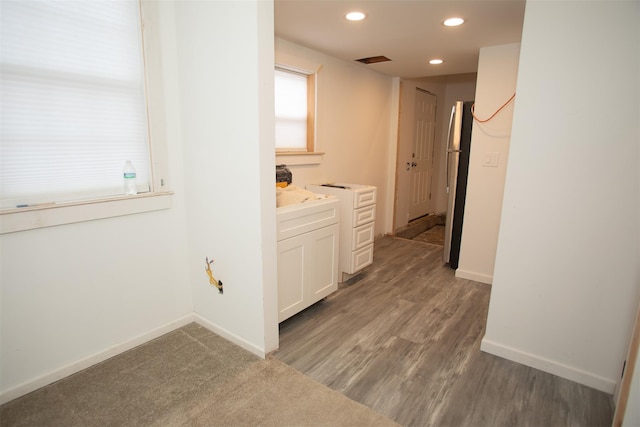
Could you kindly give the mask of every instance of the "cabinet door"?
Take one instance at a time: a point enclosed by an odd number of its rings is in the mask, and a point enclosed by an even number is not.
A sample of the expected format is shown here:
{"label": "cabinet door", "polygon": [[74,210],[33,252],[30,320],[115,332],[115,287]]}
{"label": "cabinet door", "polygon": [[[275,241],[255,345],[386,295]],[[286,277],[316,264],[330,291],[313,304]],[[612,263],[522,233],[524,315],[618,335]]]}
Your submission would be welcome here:
{"label": "cabinet door", "polygon": [[305,308],[305,297],[304,284],[306,272],[305,258],[308,257],[307,253],[307,247],[305,234],[278,242],[277,247],[278,254],[277,258],[278,266],[278,321],[281,322]]}
{"label": "cabinet door", "polygon": [[309,234],[311,250],[310,252],[309,267],[308,288],[309,306],[337,290],[338,286],[338,240],[339,228],[338,223],[315,231]]}

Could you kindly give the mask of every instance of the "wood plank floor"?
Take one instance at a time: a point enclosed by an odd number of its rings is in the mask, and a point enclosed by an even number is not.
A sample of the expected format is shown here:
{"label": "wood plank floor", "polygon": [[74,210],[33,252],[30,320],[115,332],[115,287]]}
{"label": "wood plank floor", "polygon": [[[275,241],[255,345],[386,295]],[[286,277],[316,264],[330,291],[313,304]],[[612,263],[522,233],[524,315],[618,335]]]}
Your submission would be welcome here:
{"label": "wood plank floor", "polygon": [[354,282],[343,287],[326,299],[282,323],[280,327],[280,348],[273,356],[322,383],[406,426],[610,426],[613,415],[612,396],[572,382],[480,351],[480,342],[484,333],[490,293],[490,285],[455,278],[454,272],[441,263],[442,246],[415,241],[386,237],[376,242],[374,263]]}

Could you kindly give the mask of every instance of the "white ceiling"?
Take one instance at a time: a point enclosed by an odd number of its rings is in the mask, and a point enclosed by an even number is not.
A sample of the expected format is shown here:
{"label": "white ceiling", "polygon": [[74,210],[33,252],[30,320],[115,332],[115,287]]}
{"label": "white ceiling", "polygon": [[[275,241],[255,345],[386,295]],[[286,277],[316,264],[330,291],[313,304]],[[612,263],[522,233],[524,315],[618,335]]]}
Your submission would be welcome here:
{"label": "white ceiling", "polygon": [[[353,61],[362,58],[381,55],[390,58],[391,62],[366,65],[356,62],[357,64],[391,76],[412,78],[476,72],[480,47],[492,46],[519,42],[521,37],[525,0],[473,0],[469,1],[443,0],[275,0],[275,35],[282,38],[344,60]],[[367,19],[357,22],[350,22],[345,19],[345,13],[357,10],[367,13]],[[462,17],[467,21],[460,27],[445,27],[441,22],[452,16]],[[437,66],[428,64],[428,59],[441,58],[446,62]]]}

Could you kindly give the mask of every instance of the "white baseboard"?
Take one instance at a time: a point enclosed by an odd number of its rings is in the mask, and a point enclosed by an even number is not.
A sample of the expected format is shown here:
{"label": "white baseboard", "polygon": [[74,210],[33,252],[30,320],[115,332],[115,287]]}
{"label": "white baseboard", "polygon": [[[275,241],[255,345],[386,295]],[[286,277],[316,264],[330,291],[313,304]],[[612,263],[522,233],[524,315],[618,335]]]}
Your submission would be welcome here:
{"label": "white baseboard", "polygon": [[609,394],[613,394],[616,386],[615,380],[602,377],[589,372],[548,359],[497,343],[483,337],[481,344],[481,350],[488,353],[552,374],[584,385],[604,392]]}
{"label": "white baseboard", "polygon": [[215,333],[261,358],[266,358],[266,353],[264,349],[261,349],[255,346],[244,339],[215,324],[195,312],[193,315],[193,320],[197,323]]}
{"label": "white baseboard", "polygon": [[117,355],[190,323],[194,321],[192,313],[183,317],[116,345],[63,367],[14,387],[0,393],[0,404],[3,404],[59,380]]}
{"label": "white baseboard", "polygon": [[492,284],[493,276],[484,274],[467,271],[458,268],[455,272],[455,277],[460,278],[471,280],[487,284]]}

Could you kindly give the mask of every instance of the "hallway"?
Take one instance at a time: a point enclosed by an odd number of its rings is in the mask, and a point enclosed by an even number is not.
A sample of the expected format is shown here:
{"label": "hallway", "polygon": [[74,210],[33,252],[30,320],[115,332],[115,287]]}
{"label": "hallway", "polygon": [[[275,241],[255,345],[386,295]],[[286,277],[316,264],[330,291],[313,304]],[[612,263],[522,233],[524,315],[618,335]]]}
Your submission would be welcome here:
{"label": "hallway", "polygon": [[280,324],[280,348],[273,356],[322,383],[406,426],[610,426],[613,415],[612,397],[606,394],[569,381],[480,351],[480,342],[483,338],[491,286],[455,277],[453,271],[441,263],[442,247],[418,241],[386,237],[376,242],[374,264],[366,269],[357,281],[340,289],[330,297]]}

